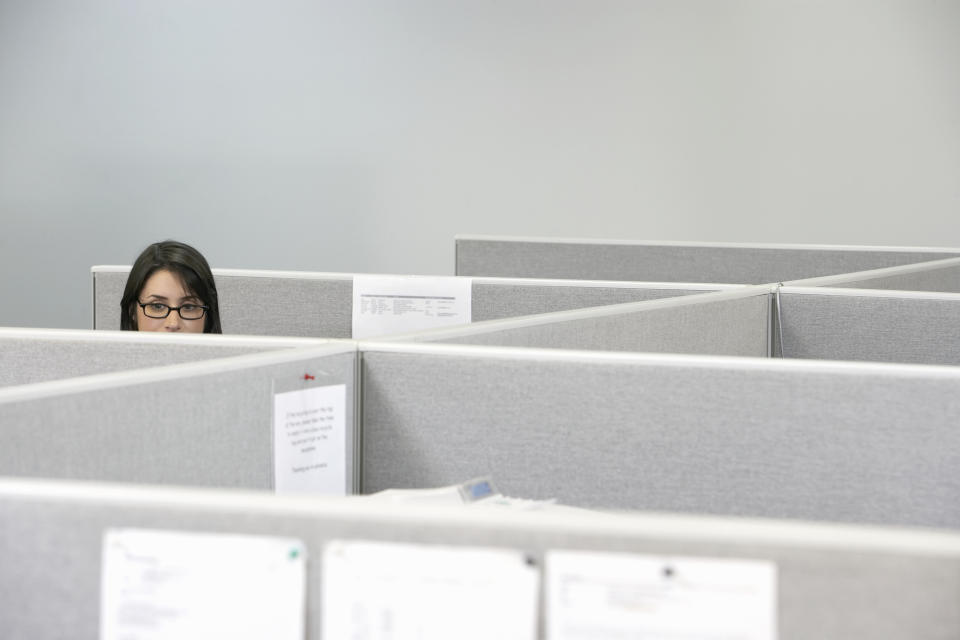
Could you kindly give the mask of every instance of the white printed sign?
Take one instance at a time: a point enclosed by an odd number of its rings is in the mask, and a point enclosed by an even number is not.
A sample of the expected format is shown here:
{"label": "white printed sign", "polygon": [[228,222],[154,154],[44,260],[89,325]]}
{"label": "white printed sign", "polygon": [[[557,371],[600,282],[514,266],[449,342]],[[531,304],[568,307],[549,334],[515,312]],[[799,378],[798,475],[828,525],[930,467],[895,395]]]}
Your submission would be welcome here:
{"label": "white printed sign", "polygon": [[546,640],[584,640],[594,638],[668,638],[675,640],[776,640],[777,634],[776,566],[766,561],[696,558],[668,558],[640,555],[563,551],[550,551],[546,557]]}
{"label": "white printed sign", "polygon": [[305,548],[300,540],[266,537],[126,529],[106,531],[103,542],[100,640],[175,640],[208,638],[302,640],[304,636],[305,602]]}
{"label": "white printed sign", "polygon": [[356,275],[353,280],[353,311],[352,338],[358,339],[417,331],[460,324],[471,323],[471,296],[472,279],[460,277],[381,276]]}
{"label": "white printed sign", "polygon": [[323,637],[359,640],[488,640],[534,640],[536,636],[539,571],[521,552],[512,550],[348,541],[333,541],[325,548],[323,563]]}
{"label": "white printed sign", "polygon": [[274,465],[275,489],[277,493],[320,493],[330,495],[346,495],[346,384],[305,388],[304,389],[274,394]]}

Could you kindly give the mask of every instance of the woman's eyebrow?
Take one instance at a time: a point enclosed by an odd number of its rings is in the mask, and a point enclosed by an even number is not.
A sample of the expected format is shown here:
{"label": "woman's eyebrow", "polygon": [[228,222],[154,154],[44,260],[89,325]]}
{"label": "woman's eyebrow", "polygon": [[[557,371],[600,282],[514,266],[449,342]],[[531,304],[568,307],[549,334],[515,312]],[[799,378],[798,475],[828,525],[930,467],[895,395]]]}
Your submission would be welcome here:
{"label": "woman's eyebrow", "polygon": [[149,299],[151,298],[163,301],[167,301],[169,299],[165,296],[156,294],[150,294],[146,296],[145,297]]}

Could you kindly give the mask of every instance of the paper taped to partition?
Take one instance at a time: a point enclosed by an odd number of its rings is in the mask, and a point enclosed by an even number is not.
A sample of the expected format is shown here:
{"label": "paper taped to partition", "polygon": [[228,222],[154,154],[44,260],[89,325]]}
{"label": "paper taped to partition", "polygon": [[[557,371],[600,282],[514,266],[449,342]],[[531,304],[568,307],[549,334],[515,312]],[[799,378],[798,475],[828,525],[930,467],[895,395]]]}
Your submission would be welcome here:
{"label": "paper taped to partition", "polygon": [[103,542],[100,640],[170,640],[188,638],[208,638],[302,640],[304,636],[305,586],[305,548],[301,541],[287,538],[131,529],[106,530]]}
{"label": "paper taped to partition", "polygon": [[669,638],[673,640],[775,640],[777,636],[776,566],[767,561],[659,556],[571,551],[552,551],[545,554],[547,640],[585,640],[589,638]]}
{"label": "paper taped to partition", "polygon": [[489,548],[435,546],[357,541],[333,541],[326,546],[323,557],[323,638],[448,640],[453,637],[462,640],[532,640],[536,638],[539,571],[529,557],[519,551]]}

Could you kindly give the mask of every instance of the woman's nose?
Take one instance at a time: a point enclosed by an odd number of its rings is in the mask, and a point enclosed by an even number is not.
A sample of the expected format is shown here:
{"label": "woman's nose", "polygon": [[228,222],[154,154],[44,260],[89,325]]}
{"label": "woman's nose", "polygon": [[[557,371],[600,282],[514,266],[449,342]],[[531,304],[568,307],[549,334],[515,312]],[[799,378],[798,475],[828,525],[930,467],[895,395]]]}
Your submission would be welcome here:
{"label": "woman's nose", "polygon": [[181,328],[181,319],[177,311],[172,310],[165,320],[164,328],[169,331],[179,331]]}

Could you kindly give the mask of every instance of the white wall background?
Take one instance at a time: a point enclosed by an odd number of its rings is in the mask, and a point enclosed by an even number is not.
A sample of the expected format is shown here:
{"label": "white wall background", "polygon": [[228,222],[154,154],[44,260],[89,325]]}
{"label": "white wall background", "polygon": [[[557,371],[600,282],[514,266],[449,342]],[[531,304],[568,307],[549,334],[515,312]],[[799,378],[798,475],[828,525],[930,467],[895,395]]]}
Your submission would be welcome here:
{"label": "white wall background", "polygon": [[127,264],[151,241],[172,237],[196,245],[215,267],[438,274],[453,273],[453,234],[470,233],[675,240],[960,246],[960,2],[953,0],[489,0],[242,1],[233,0],[0,0],[0,325],[87,328],[91,325],[90,265]]}

